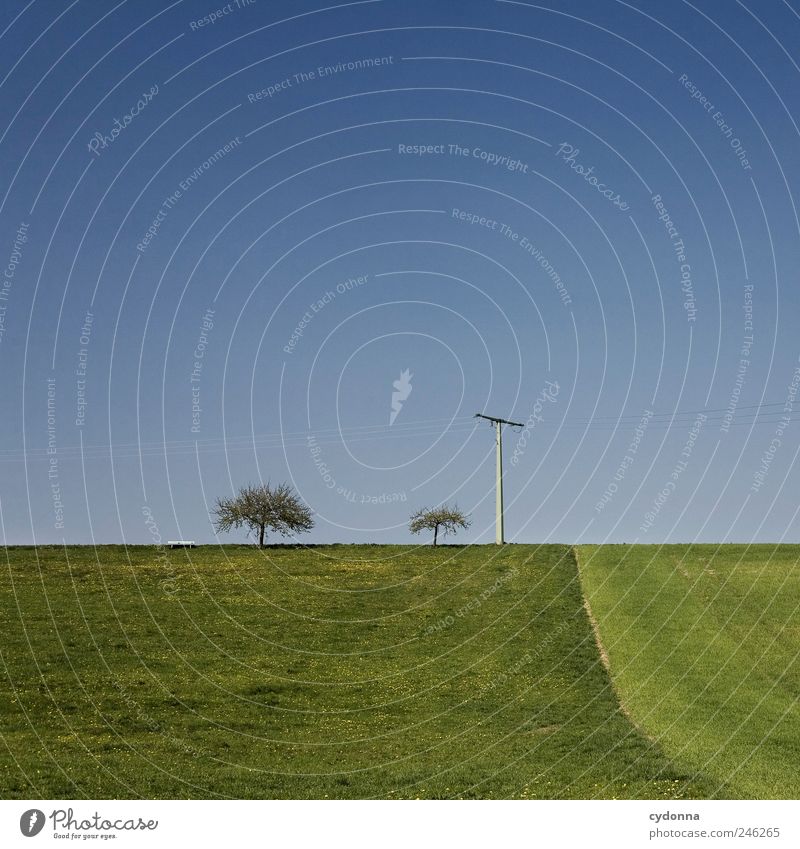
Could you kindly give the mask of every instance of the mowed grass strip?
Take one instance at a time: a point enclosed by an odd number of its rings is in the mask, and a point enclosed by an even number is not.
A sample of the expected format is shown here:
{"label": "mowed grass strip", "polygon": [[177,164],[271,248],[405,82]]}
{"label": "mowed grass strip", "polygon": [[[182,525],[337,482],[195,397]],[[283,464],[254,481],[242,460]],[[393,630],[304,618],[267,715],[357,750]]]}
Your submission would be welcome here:
{"label": "mowed grass strip", "polygon": [[150,547],[7,548],[0,611],[3,617],[0,788],[3,797],[305,798],[620,797],[674,798],[706,795],[709,785],[698,773],[676,770],[658,747],[639,733],[622,713],[599,655],[583,603],[574,555],[569,546],[510,546],[502,547],[331,546],[304,548],[205,547],[164,553]]}
{"label": "mowed grass strip", "polygon": [[581,546],[578,550],[582,579],[608,655],[614,684],[633,719],[655,738],[678,764],[713,776],[715,796],[733,798],[800,798],[800,658],[800,545],[718,545],[619,546]]}

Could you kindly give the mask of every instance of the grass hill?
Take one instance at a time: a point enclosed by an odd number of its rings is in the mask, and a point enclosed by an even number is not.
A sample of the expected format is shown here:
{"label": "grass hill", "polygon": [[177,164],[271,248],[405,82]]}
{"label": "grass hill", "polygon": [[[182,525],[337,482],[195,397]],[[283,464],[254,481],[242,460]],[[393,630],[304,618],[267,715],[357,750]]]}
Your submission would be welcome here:
{"label": "grass hill", "polygon": [[690,771],[702,772],[713,779],[712,795],[726,797],[793,799],[800,797],[800,621],[800,545],[706,545],[622,546],[580,547],[581,576],[609,658],[612,676],[620,697],[635,721],[662,745],[665,753]]}
{"label": "grass hill", "polygon": [[[665,737],[676,760],[638,730],[621,709],[600,656],[584,603],[572,547],[511,545],[504,547],[325,546],[308,548],[277,547],[262,551],[234,546],[167,552],[150,547],[8,548],[0,595],[4,639],[2,650],[0,793],[4,798],[325,797],[683,798],[708,796],[716,788],[717,765],[687,758]],[[625,580],[591,555],[585,566],[613,663],[622,650],[608,598],[623,593]],[[645,699],[658,699],[658,688],[651,687],[629,701],[644,728],[652,728]],[[631,665],[625,661],[617,683],[626,698],[632,692]],[[602,571],[618,575],[615,588],[594,579]],[[671,709],[678,715],[684,694],[678,691]],[[638,664],[635,675],[647,678],[647,665]],[[655,592],[649,584],[640,606]]]}

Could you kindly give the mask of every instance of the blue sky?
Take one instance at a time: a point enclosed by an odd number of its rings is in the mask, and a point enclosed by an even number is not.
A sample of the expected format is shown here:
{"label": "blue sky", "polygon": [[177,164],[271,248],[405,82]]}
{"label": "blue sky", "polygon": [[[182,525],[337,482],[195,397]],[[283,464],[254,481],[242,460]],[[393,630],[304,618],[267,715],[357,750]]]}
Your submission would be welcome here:
{"label": "blue sky", "polygon": [[[319,516],[307,541],[407,542],[407,516],[420,506],[456,501],[473,516],[473,527],[458,540],[490,543],[494,537],[494,443],[490,427],[471,418],[477,411],[530,423],[525,434],[506,429],[506,531],[510,541],[798,540],[798,286],[798,10],[789,3],[451,2],[269,3],[44,2],[10,3],[3,27],[0,344],[3,409],[0,457],[0,533],[10,543],[150,542],[144,511],[150,511],[162,536],[214,541],[207,511],[214,498],[254,480],[290,481]],[[404,370],[411,375],[392,424],[392,393]]]}

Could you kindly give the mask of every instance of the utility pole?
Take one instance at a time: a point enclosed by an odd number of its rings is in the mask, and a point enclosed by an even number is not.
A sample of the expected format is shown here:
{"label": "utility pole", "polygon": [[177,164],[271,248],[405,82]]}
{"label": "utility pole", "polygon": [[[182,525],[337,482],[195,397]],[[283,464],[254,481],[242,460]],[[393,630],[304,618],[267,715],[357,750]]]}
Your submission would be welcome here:
{"label": "utility pole", "polygon": [[504,545],[503,492],[502,444],[502,425],[509,425],[515,427],[524,427],[523,423],[518,423],[499,418],[476,413],[475,417],[483,418],[494,424],[496,433],[496,545]]}

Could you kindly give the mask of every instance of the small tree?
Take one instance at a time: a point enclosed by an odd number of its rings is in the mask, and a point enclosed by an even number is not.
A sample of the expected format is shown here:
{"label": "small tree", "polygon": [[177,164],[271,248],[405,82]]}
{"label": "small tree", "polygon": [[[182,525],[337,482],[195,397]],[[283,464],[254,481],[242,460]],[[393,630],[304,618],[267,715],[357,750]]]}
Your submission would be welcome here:
{"label": "small tree", "polygon": [[455,532],[460,528],[466,529],[470,526],[471,522],[467,515],[460,510],[457,505],[450,506],[445,504],[437,508],[422,508],[412,515],[410,519],[409,529],[413,534],[417,534],[424,530],[434,530],[433,545],[436,546],[440,527],[444,536]]}
{"label": "small tree", "polygon": [[235,496],[228,498],[218,498],[212,512],[215,529],[218,533],[245,526],[257,533],[259,548],[263,548],[267,529],[285,536],[293,533],[309,531],[314,525],[313,514],[285,482],[272,488],[268,483],[243,486]]}

